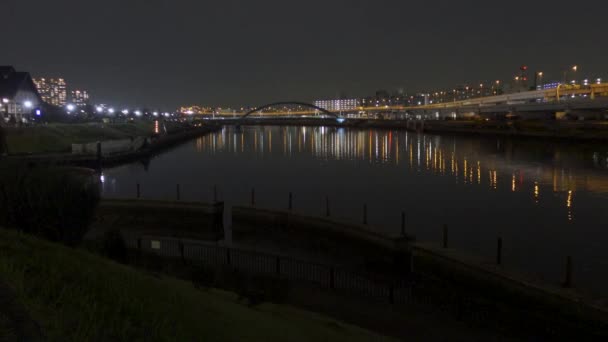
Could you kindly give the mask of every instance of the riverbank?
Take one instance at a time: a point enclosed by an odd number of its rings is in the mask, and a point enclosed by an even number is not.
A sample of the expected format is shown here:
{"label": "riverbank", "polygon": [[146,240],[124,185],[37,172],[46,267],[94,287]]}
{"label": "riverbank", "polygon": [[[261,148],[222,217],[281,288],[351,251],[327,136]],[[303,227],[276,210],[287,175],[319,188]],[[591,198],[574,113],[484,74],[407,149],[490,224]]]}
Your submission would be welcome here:
{"label": "riverbank", "polygon": [[489,136],[499,136],[544,139],[553,139],[573,141],[602,142],[608,141],[608,121],[552,121],[530,120],[504,121],[496,120],[492,121],[478,120],[428,120],[424,121],[410,120],[347,119],[342,124],[333,119],[295,118],[269,118],[265,119],[251,118],[240,120],[209,120],[209,122],[225,125],[296,126],[323,126],[368,129],[388,129],[407,130],[421,132]]}
{"label": "riverbank", "polygon": [[197,340],[230,341],[320,341],[377,341],[389,339],[345,323],[320,315],[283,305],[267,304],[251,307],[240,301],[234,293],[212,289],[204,291],[197,290],[191,283],[150,272],[145,273],[126,266],[117,264],[81,250],[75,250],[12,231],[0,229],[0,280],[10,287],[15,305],[24,308],[29,317],[17,316],[5,306],[0,307],[0,339],[13,336],[18,340],[23,340],[22,329],[16,329],[31,319],[41,328],[44,341],[71,340],[77,341],[94,340],[171,340],[192,341]]}
{"label": "riverbank", "polygon": [[[172,125],[171,129],[165,134],[160,135],[154,139],[148,139],[152,135],[151,122],[141,122],[114,126],[115,125],[106,126],[99,124],[92,125],[86,124],[41,126],[20,129],[24,130],[33,129],[28,132],[19,134],[19,138],[15,138],[15,134],[8,133],[7,137],[9,152],[17,145],[21,151],[28,145],[28,151],[33,151],[37,153],[24,153],[16,154],[10,153],[7,159],[12,160],[46,164],[73,165],[95,168],[102,166],[109,167],[150,158],[174,146],[202,135],[220,130],[221,126],[213,124],[207,124],[199,126],[188,126]],[[94,142],[100,139],[133,137],[137,135],[147,138],[150,142],[140,149],[132,151],[104,156],[73,154],[65,151],[67,144],[71,147],[71,143]],[[50,148],[43,148],[45,140],[53,141],[55,134],[58,129],[72,133],[61,137],[55,137],[60,140],[53,142]],[[58,149],[62,152],[50,152]],[[16,145],[15,141],[20,141]]]}

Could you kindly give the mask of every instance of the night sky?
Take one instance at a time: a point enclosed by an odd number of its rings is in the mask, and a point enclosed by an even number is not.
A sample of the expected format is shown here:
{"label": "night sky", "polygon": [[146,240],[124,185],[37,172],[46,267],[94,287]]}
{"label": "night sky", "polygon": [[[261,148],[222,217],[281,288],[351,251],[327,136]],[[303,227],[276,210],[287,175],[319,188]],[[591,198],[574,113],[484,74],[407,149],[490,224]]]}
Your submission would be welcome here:
{"label": "night sky", "polygon": [[531,70],[545,71],[545,80],[561,80],[563,70],[577,63],[582,78],[608,77],[606,33],[608,29],[608,0],[568,1],[559,0],[521,1],[388,1],[343,1],[233,0],[211,1],[153,0],[2,0],[0,7],[0,30],[1,34],[0,65],[13,65],[19,70],[31,72],[33,76],[65,77],[71,86],[89,89],[95,102],[129,106],[146,106],[169,109],[188,104],[223,105],[259,105],[277,100],[310,100],[340,96],[362,96],[372,94],[378,89],[416,91],[452,87],[457,84],[475,84],[482,80],[511,79],[521,64],[528,64]]}

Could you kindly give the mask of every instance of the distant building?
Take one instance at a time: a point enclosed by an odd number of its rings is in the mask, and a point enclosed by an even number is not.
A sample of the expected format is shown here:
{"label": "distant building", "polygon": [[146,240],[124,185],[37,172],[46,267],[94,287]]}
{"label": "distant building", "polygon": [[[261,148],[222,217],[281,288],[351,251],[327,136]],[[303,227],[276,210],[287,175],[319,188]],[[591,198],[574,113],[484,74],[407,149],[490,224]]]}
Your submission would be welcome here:
{"label": "distant building", "polygon": [[65,106],[67,102],[67,86],[65,80],[62,78],[37,78],[33,80],[44,102],[57,106]]}
{"label": "distant building", "polygon": [[334,112],[349,111],[353,111],[357,109],[359,102],[357,99],[334,99],[332,100],[320,100],[314,101],[314,105],[321,108]]}
{"label": "distant building", "polygon": [[29,120],[33,114],[40,113],[40,107],[42,104],[42,99],[29,73],[25,72],[18,72],[11,66],[0,66],[0,111],[5,122],[9,122],[12,118],[17,122],[23,122]]}
{"label": "distant building", "polygon": [[73,90],[70,92],[71,96],[71,103],[77,106],[84,106],[88,104],[89,102],[89,95],[88,91],[84,90]]}

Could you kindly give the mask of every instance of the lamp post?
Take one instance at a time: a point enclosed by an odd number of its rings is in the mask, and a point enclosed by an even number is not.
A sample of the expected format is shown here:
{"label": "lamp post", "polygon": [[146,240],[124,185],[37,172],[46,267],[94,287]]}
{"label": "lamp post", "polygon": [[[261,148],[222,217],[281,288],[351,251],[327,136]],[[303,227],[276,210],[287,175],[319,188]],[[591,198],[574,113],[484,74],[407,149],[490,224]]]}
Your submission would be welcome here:
{"label": "lamp post", "polygon": [[535,87],[538,91],[539,84],[541,87],[542,90],[543,82],[543,75],[544,75],[542,71],[536,73]]}

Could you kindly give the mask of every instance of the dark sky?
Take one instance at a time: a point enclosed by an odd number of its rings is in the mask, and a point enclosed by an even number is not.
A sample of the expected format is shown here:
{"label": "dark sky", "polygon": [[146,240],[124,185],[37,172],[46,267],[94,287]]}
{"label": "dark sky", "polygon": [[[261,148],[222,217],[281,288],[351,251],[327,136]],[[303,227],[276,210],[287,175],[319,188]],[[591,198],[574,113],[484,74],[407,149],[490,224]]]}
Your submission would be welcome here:
{"label": "dark sky", "polygon": [[608,77],[607,62],[608,0],[473,1],[461,0],[408,1],[402,0],[349,1],[229,0],[214,1],[156,0],[2,0],[0,24],[1,39],[0,64],[13,65],[36,76],[63,76],[71,86],[89,88],[95,101],[118,105],[156,107],[169,110],[183,104],[232,105],[259,105],[277,100],[310,100],[341,95],[360,96],[372,94],[378,89],[414,91],[452,87],[456,84],[477,83],[481,80],[510,79],[521,64],[528,64],[532,70],[544,70],[546,79],[561,79],[561,71],[574,64],[579,64],[581,77]]}

